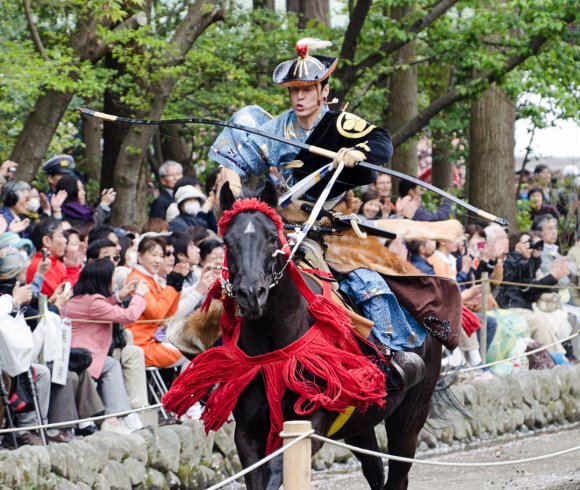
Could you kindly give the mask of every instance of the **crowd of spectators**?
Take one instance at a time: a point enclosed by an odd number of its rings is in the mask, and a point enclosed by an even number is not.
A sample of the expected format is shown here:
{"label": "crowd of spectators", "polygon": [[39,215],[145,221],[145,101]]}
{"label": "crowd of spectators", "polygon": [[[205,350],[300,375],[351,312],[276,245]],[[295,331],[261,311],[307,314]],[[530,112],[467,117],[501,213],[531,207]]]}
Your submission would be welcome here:
{"label": "crowd of spectators", "polygon": [[[167,160],[159,169],[159,186],[150,208],[150,218],[140,230],[129,224],[115,229],[107,224],[116,195],[114,189],[104,189],[94,207],[88,203],[83,181],[75,171],[74,158],[60,154],[42,165],[51,189],[47,193],[14,178],[18,163],[8,161],[0,166],[0,315],[22,314],[33,331],[44,321],[38,311],[49,311],[72,321],[71,349],[90,355],[85,366],[70,366],[65,385],[51,382],[52,365],[35,358],[31,371],[10,379],[3,374],[3,394],[5,402],[31,373],[35,382],[40,408],[40,420],[30,402],[16,412],[17,444],[41,444],[38,434],[25,428],[44,422],[72,422],[69,427],[47,431],[50,442],[65,442],[101,430],[127,434],[142,427],[141,419],[134,413],[118,418],[110,417],[98,427],[91,422],[75,424],[78,419],[127,411],[148,405],[146,367],[183,369],[188,361],[167,339],[167,319],[182,320],[199,308],[224,263],[224,244],[218,237],[214,206],[217,171],[207,177],[204,190],[196,178],[184,175],[181,164]],[[479,333],[471,335],[462,332],[459,349],[445,358],[448,364],[466,362],[473,366],[519,353],[533,340],[542,345],[549,345],[556,362],[576,361],[572,343],[559,341],[577,330],[579,315],[576,269],[580,264],[580,239],[575,242],[565,258],[560,253],[559,243],[558,218],[578,210],[578,181],[572,193],[555,186],[544,168],[522,188],[530,204],[534,228],[509,235],[498,225],[469,225],[460,241],[423,240],[387,243],[422,272],[452,278],[459,283],[464,304],[478,314],[482,309],[482,275],[486,273],[497,281],[487,299],[487,359],[480,355]],[[390,176],[380,173],[375,183],[362,193],[359,213],[367,219],[447,220],[452,212],[450,203],[444,200],[438,209],[424,207],[421,188],[402,180],[394,196]],[[476,374],[482,379],[493,375],[486,369]],[[270,174],[269,179],[279,181],[278,174]],[[9,446],[10,438],[4,436],[2,443]]]}
{"label": "crowd of spectators", "polygon": [[[197,179],[185,175],[179,162],[167,161],[159,169],[160,189],[151,206],[149,220],[140,230],[130,225],[114,228],[107,224],[116,196],[114,189],[104,189],[94,207],[88,202],[83,180],[76,172],[74,159],[68,155],[58,155],[42,165],[51,189],[44,193],[27,182],[15,180],[18,163],[7,161],[0,167],[0,315],[22,315],[33,332],[45,321],[38,311],[47,311],[71,320],[69,371],[64,385],[53,382],[53,362],[43,362],[42,350],[29,371],[11,378],[2,373],[3,404],[9,404],[19,431],[15,440],[7,435],[1,439],[4,446],[42,443],[38,433],[25,428],[45,423],[72,423],[62,428],[47,430],[49,442],[65,442],[99,430],[127,434],[144,426],[136,412],[120,417],[108,417],[98,428],[93,422],[75,423],[80,419],[129,411],[149,405],[146,368],[182,368],[188,362],[166,338],[166,319],[184,318],[200,307],[224,262],[223,242],[216,236],[217,222],[213,210],[215,174],[208,179],[211,184],[207,192],[203,192]],[[36,391],[39,411],[35,410],[31,387]]]}
{"label": "crowd of spectators", "polygon": [[[481,330],[470,336],[462,331],[458,350],[443,361],[459,366],[467,363],[475,367],[521,354],[527,349],[547,346],[553,360],[552,365],[565,362],[577,362],[578,344],[565,339],[577,331],[580,320],[579,284],[577,270],[580,264],[579,203],[580,171],[574,166],[567,167],[554,178],[546,165],[538,165],[533,173],[524,180],[519,196],[530,216],[522,221],[530,223],[529,229],[510,234],[498,225],[472,224],[466,227],[464,237],[456,241],[419,240],[402,243],[398,239],[387,245],[411,262],[421,272],[455,279],[460,287],[464,304],[481,317],[482,303],[482,274],[486,272],[492,283],[486,302],[486,355],[481,357],[480,340]],[[438,210],[428,211],[422,206],[420,188],[407,181],[400,181],[398,195],[393,195],[391,177],[381,173],[374,184],[362,194],[359,214],[366,219],[405,218],[420,221],[444,221],[451,215],[450,203],[444,199]],[[495,367],[472,371],[477,379],[487,379],[495,373],[505,373],[528,365],[535,368],[534,357],[530,355],[530,362],[524,357]],[[558,231],[565,225],[576,230],[572,240]],[[568,250],[566,257],[559,253],[561,249]]]}

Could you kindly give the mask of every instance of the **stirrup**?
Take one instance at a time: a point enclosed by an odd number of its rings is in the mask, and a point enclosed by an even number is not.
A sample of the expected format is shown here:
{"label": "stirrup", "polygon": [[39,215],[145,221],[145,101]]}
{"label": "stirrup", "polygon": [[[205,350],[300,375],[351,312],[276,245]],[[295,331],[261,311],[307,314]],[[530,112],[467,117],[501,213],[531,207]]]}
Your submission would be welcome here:
{"label": "stirrup", "polygon": [[417,354],[412,352],[396,351],[392,351],[392,355],[390,365],[392,374],[399,378],[400,386],[395,386],[395,391],[405,392],[423,380],[426,373],[426,367],[422,358]]}

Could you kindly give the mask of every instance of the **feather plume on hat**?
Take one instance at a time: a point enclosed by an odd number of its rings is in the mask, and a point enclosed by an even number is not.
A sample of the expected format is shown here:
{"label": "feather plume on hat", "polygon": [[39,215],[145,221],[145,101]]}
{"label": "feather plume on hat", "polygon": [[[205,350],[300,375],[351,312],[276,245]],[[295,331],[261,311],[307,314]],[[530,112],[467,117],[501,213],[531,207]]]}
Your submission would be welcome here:
{"label": "feather plume on hat", "polygon": [[309,54],[310,51],[326,48],[332,46],[332,42],[313,38],[302,38],[296,44],[296,52],[298,57],[281,63],[278,65],[273,74],[273,81],[279,85],[289,87],[305,86],[317,84],[328,78],[336,66],[339,58],[326,56]]}

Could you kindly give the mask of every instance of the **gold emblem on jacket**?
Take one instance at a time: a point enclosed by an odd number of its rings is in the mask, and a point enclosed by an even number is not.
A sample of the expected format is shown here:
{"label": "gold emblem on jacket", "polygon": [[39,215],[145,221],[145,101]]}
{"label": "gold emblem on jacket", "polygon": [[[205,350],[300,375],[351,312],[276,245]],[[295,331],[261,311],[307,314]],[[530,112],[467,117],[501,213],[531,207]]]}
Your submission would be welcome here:
{"label": "gold emblem on jacket", "polygon": [[351,113],[346,112],[342,112],[337,119],[337,131],[343,136],[347,138],[361,138],[369,134],[375,127],[363,119]]}

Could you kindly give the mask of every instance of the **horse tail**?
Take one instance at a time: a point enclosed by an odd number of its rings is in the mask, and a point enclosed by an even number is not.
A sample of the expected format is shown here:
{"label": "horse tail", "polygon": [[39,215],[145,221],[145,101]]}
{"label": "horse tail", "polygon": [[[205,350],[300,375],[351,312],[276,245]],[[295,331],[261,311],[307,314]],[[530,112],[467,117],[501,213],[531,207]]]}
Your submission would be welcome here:
{"label": "horse tail", "polygon": [[459,368],[451,368],[441,374],[438,380],[432,396],[432,401],[430,413],[430,418],[436,420],[443,421],[447,421],[459,414],[469,419],[474,417],[457,398],[451,389],[459,374]]}

